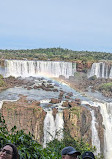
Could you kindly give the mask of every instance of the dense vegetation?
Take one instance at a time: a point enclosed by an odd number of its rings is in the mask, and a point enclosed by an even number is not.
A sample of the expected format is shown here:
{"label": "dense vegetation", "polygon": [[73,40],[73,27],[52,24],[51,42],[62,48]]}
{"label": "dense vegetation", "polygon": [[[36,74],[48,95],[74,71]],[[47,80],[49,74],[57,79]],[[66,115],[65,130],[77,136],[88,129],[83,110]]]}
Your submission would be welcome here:
{"label": "dense vegetation", "polygon": [[[21,159],[57,159],[61,159],[61,151],[63,147],[70,145],[74,147],[82,153],[88,150],[93,151],[96,149],[91,147],[90,147],[88,143],[84,142],[82,139],[78,140],[72,138],[69,134],[65,132],[64,135],[64,139],[60,141],[59,141],[56,139],[55,139],[47,145],[47,148],[43,148],[38,142],[34,140],[32,135],[29,133],[30,134],[25,134],[23,130],[17,131],[15,126],[10,130],[12,131],[8,131],[7,126],[4,119],[2,115],[0,113],[0,148],[6,143],[14,143],[17,147],[19,152],[20,158]],[[101,157],[96,157],[99,159],[103,158],[100,156]]]}
{"label": "dense vegetation", "polygon": [[103,90],[112,92],[112,82],[108,82],[110,83],[104,83],[99,86],[99,90],[102,91],[103,91]]}
{"label": "dense vegetation", "polygon": [[111,53],[99,52],[80,51],[76,51],[60,48],[49,48],[43,49],[39,48],[41,49],[34,49],[28,50],[30,49],[24,50],[0,50],[0,58],[3,59],[22,59],[26,58],[28,59],[45,60],[53,60],[74,61],[78,60],[85,61],[91,60],[89,61],[106,60],[112,60],[112,55]]}
{"label": "dense vegetation", "polygon": [[0,73],[0,87],[3,87],[7,84],[3,81],[3,77]]}

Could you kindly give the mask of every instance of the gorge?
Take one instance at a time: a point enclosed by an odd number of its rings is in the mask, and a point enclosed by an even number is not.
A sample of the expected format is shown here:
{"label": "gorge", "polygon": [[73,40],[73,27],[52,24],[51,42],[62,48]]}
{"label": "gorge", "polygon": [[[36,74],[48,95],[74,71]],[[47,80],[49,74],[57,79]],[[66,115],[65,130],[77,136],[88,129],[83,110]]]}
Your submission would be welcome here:
{"label": "gorge", "polygon": [[[105,159],[109,159],[112,154],[111,147],[112,147],[111,140],[111,135],[112,115],[111,110],[112,100],[107,98],[100,99],[99,93],[97,97],[92,96],[92,92],[90,97],[86,96],[87,94],[80,93],[76,91],[70,87],[66,84],[62,83],[63,80],[60,83],[50,78],[50,79],[45,77],[55,77],[55,79],[61,75],[62,79],[66,78],[75,78],[74,73],[77,73],[76,63],[67,62],[39,61],[15,60],[6,60],[4,69],[2,71],[5,77],[12,76],[16,77],[19,80],[24,77],[25,82],[20,85],[22,86],[10,88],[0,92],[0,96],[1,104],[4,100],[1,110],[10,129],[16,124],[18,129],[23,128],[28,132],[29,131],[34,134],[36,139],[45,146],[47,142],[56,137],[59,139],[63,138],[63,134],[62,129],[64,128],[69,131],[72,137],[84,138],[89,144],[91,144],[97,148],[96,154],[103,153],[105,157]],[[94,63],[88,72],[88,76],[90,77],[95,75],[99,78],[112,78],[112,66],[104,63]],[[59,130],[60,132],[58,136],[56,135]],[[16,101],[9,101],[14,100]]]}

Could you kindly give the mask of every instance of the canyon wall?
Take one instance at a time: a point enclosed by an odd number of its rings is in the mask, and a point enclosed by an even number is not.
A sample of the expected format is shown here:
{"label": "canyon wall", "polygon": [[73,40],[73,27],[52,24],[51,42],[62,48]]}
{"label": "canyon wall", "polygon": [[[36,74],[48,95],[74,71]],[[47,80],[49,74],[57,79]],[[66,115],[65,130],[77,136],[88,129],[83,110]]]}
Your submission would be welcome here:
{"label": "canyon wall", "polygon": [[67,109],[64,110],[64,124],[65,130],[67,130],[73,138],[79,138],[80,141],[81,137],[85,142],[88,142],[91,146],[93,140],[96,145],[94,146],[98,146],[98,142],[100,143],[99,145],[99,149],[97,154],[100,153],[102,153],[103,155],[104,149],[104,129],[102,116],[100,112],[100,108],[98,107],[91,107],[94,112],[96,121],[98,121],[95,124],[95,128],[98,134],[97,140],[95,134],[93,135],[94,132],[92,132],[93,127],[92,122],[93,121],[90,109],[89,109],[86,107],[81,106],[77,105],[73,105],[71,108]]}
{"label": "canyon wall", "polygon": [[[46,113],[39,105],[40,105],[40,103],[36,101],[28,101],[25,96],[24,98],[23,95],[18,101],[14,102],[4,102],[1,111],[3,115],[9,130],[14,126],[16,125],[18,131],[19,130],[23,129],[27,133],[29,132],[34,135],[35,139],[40,143],[43,144],[43,140],[45,139],[44,133],[45,127],[44,129],[44,124]],[[66,107],[63,111],[64,129],[68,132],[69,132],[71,136],[75,139],[79,139],[80,141],[81,137],[85,142],[88,142],[91,146],[92,144],[92,139],[93,141],[95,137],[96,138],[92,133],[92,120],[91,110],[94,110],[94,114],[97,121],[95,128],[98,133],[98,136],[96,140],[95,139],[95,144],[97,144],[97,142],[100,142],[100,152],[104,153],[104,127],[102,123],[103,122],[99,107],[81,106],[78,100],[74,102],[68,102],[63,105],[65,107],[66,105]],[[50,119],[54,118],[53,121],[56,119],[56,115],[57,113],[56,108],[54,112],[54,109],[51,115],[53,117]],[[48,121],[51,123],[51,127],[52,125],[52,121]]]}
{"label": "canyon wall", "polygon": [[27,133],[29,133],[29,132],[34,135],[35,139],[39,141],[40,143],[44,142],[42,141],[43,137],[43,131],[44,119],[46,114],[43,109],[39,106],[39,102],[33,101],[27,101],[25,97],[21,97],[18,101],[14,102],[4,102],[0,111],[3,115],[5,120],[8,127],[8,130],[11,130],[12,127],[16,125],[18,131],[19,130],[23,130]]}

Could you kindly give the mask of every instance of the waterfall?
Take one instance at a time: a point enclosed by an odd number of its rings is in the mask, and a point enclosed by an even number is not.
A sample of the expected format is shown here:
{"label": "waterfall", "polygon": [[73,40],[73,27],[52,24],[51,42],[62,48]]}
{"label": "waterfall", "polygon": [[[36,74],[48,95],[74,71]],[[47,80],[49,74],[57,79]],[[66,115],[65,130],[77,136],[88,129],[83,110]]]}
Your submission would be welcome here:
{"label": "waterfall", "polygon": [[63,139],[63,131],[64,123],[63,118],[63,114],[60,110],[60,113],[58,110],[58,114],[57,112],[55,122],[56,127],[56,131],[57,135],[56,133],[56,138],[59,140]]}
{"label": "waterfall", "polygon": [[0,110],[2,108],[3,102],[4,101],[0,101]]}
{"label": "waterfall", "polygon": [[103,123],[105,127],[104,132],[104,146],[105,144],[104,149],[104,153],[105,159],[110,159],[112,156],[112,103],[106,103],[104,104],[100,104],[101,112],[103,119]]}
{"label": "waterfall", "polygon": [[[63,117],[63,113],[61,112],[57,112],[56,117],[56,118],[55,120],[52,114],[52,110],[49,111],[48,110],[45,118],[44,121],[44,140],[43,147],[46,147],[46,144],[53,140],[53,139],[58,138],[56,139],[61,140],[63,137],[63,130],[62,132],[63,128],[63,123],[64,125]],[[58,133],[59,131],[59,135]]]}
{"label": "waterfall", "polygon": [[88,78],[94,76],[95,74],[97,78],[112,78],[112,66],[107,64],[103,62],[99,62],[101,63],[93,63],[90,71],[88,74]]}
{"label": "waterfall", "polygon": [[74,72],[76,72],[76,64],[74,64],[70,62],[48,61],[35,61],[19,60],[5,60],[5,64],[6,68],[5,66],[6,77],[11,76],[17,77],[19,76],[23,77],[36,76],[42,76],[55,77],[59,77],[61,75],[66,76],[64,77],[69,78],[69,76],[74,76]]}
{"label": "waterfall", "polygon": [[112,68],[111,66],[109,78],[112,78]]}
{"label": "waterfall", "polygon": [[95,156],[96,154],[97,156],[100,152],[100,141],[96,127],[97,124],[96,119],[94,114],[94,110],[91,111],[92,118],[92,122],[91,126],[92,132],[92,145],[96,147],[97,148]]}

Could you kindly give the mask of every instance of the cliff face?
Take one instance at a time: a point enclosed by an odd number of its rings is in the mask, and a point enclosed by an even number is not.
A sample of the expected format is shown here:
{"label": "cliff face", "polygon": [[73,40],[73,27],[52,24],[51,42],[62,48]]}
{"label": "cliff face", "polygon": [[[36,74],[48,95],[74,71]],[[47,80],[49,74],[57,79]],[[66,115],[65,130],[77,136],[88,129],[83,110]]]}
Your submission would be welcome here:
{"label": "cliff face", "polygon": [[[91,145],[92,145],[92,135],[91,124],[92,118],[90,110],[89,111],[86,107],[78,106],[80,105],[76,105],[68,109],[65,109],[64,112],[64,122],[65,130],[66,130],[70,133],[73,138],[79,138],[79,139],[83,138],[83,140],[87,142]],[[98,122],[97,123],[97,130],[100,141],[101,146],[100,147],[102,153],[103,153],[104,141],[104,129],[102,123],[102,117],[100,113],[99,108],[95,108],[94,110],[95,112],[95,116]]]}
{"label": "cliff face", "polygon": [[86,74],[88,68],[89,69],[90,69],[92,65],[92,62],[86,61],[87,62],[83,61],[76,61],[76,65],[77,63],[76,67],[78,72],[85,72]]}
{"label": "cliff face", "polygon": [[[42,144],[43,136],[44,119],[46,114],[46,113],[39,105],[40,103],[36,101],[29,101],[25,99],[27,98],[22,96],[18,101],[14,102],[4,102],[3,106],[1,110],[9,130],[14,126],[16,125],[17,126],[17,130],[21,130],[21,129],[25,130],[26,133],[30,132],[34,135],[36,140],[40,143]],[[63,112],[64,126],[65,130],[67,130],[73,138],[77,138],[82,139],[92,145],[92,135],[91,124],[92,118],[90,110],[90,106],[88,106],[84,107],[80,105],[80,103],[77,98],[77,100],[76,101],[72,103],[68,102],[68,104],[66,103],[62,106],[66,107]],[[101,146],[101,151],[103,154],[104,142],[104,128],[102,124],[102,117],[100,113],[100,109],[96,107],[91,107],[91,109],[94,109],[95,115],[97,122],[97,126],[96,124],[98,135],[100,140]],[[57,110],[55,107],[53,110],[53,115],[55,118],[57,111]]]}
{"label": "cliff face", "polygon": [[27,101],[25,97],[21,97],[20,100],[19,100],[15,102],[4,102],[3,106],[2,107],[1,111],[3,115],[9,130],[14,126],[16,125],[17,129],[17,130],[21,130],[21,129],[25,130],[26,133],[30,133],[29,132],[35,136],[35,139],[39,140],[37,141],[41,143],[42,143],[43,135],[43,126],[45,115],[46,114],[43,109],[39,106],[39,102],[33,101]]}
{"label": "cliff face", "polygon": [[91,115],[90,110],[89,112],[86,108],[79,106],[75,106],[69,109],[65,109],[64,111],[64,115],[65,129],[67,129],[70,133],[73,138],[77,137],[81,139],[81,137],[87,141],[87,142],[91,144],[91,135],[92,137],[91,130]]}

